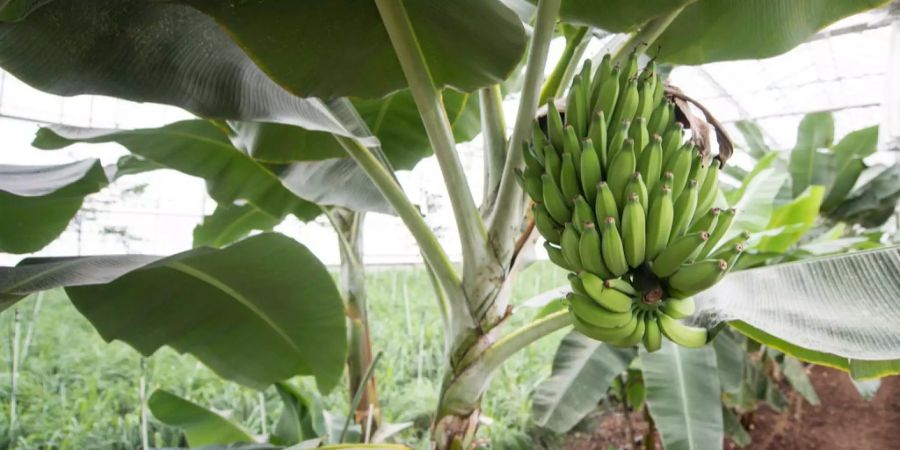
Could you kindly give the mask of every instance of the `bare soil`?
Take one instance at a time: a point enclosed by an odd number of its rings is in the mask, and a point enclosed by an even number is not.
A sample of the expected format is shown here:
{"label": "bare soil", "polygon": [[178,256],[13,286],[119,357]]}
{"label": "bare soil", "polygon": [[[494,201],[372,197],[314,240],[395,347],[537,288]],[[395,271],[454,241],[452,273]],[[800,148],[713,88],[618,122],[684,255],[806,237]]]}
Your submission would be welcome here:
{"label": "bare soil", "polygon": [[[794,393],[788,396],[790,407],[779,413],[766,406],[742,418],[752,437],[752,442],[746,449],[761,450],[900,450],[900,377],[885,378],[876,396],[870,401],[863,400],[845,373],[822,367],[811,367],[810,375],[821,401],[821,405],[813,406]],[[633,433],[633,447],[628,446],[628,428],[622,413],[609,412],[598,417],[596,426],[591,433],[573,433],[567,438],[565,448],[569,450],[605,450],[610,447],[618,449],[644,449],[643,437],[648,426],[641,413],[635,412],[630,417]],[[727,441],[723,447],[728,450],[740,448]],[[657,436],[655,448],[661,449]]]}

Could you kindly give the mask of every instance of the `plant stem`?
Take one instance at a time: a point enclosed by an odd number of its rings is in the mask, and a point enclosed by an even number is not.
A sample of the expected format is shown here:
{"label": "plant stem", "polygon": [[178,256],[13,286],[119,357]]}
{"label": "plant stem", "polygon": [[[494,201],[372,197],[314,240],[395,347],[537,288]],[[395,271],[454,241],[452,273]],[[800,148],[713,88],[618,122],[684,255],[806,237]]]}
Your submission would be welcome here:
{"label": "plant stem", "polygon": [[465,297],[458,274],[432,231],[423,219],[418,209],[411,203],[394,177],[379,161],[370,150],[354,139],[335,136],[338,141],[349,155],[369,177],[392,206],[415,239],[426,262],[446,296],[436,296],[441,317],[444,322],[451,325],[447,337],[448,341],[454,341],[456,334],[475,328],[466,308]]}
{"label": "plant stem", "polygon": [[339,237],[341,262],[340,283],[344,299],[349,331],[347,367],[348,379],[348,391],[353,394],[361,389],[363,394],[354,414],[355,421],[361,425],[364,432],[370,432],[369,424],[374,423],[376,427],[380,422],[377,417],[372,417],[370,411],[376,416],[381,414],[377,392],[377,383],[375,377],[371,377],[363,384],[363,374],[372,361],[371,343],[367,313],[365,280],[366,274],[362,261],[363,255],[363,226],[366,213],[350,211],[342,208],[333,208],[329,215]]}
{"label": "plant stem", "polygon": [[358,406],[362,397],[364,384],[373,376],[375,367],[382,356],[383,352],[379,351],[375,356],[364,375],[363,384],[361,384],[359,389],[355,392],[351,402],[349,411],[338,440],[339,443],[344,442],[345,435],[348,430],[353,414],[353,412]]}
{"label": "plant stem", "polygon": [[[457,152],[451,126],[438,89],[433,80],[404,6],[402,0],[375,0],[376,4],[395,51],[431,143],[445,182],[459,232],[463,256],[463,280],[474,279],[484,266],[493,264],[494,258],[488,244],[486,230],[473,198]],[[470,309],[477,309],[480,305],[470,304]]]}
{"label": "plant stem", "polygon": [[531,322],[504,336],[485,350],[482,355],[481,363],[492,372],[511,356],[537,340],[567,326],[571,325],[571,317],[568,311],[563,310],[553,313],[542,318]]}
{"label": "plant stem", "polygon": [[588,31],[588,27],[579,27],[571,37],[567,38],[566,45],[560,59],[541,89],[538,105],[543,105],[550,99],[559,96],[561,92],[564,78],[573,59],[581,59],[576,57],[576,52]]}
{"label": "plant stem", "polygon": [[499,84],[479,90],[479,98],[481,114],[481,126],[483,134],[484,172],[483,199],[481,204],[487,204],[499,184],[506,156],[506,124],[503,116],[502,101],[502,95]]}
{"label": "plant stem", "polygon": [[139,381],[140,413],[142,450],[150,450],[149,439],[149,432],[147,408],[147,397],[146,392],[147,388],[146,377],[146,359],[141,357],[140,364],[140,371],[141,373]]}
{"label": "plant stem", "polygon": [[649,21],[638,31],[631,36],[613,55],[611,61],[612,64],[622,63],[628,55],[637,49],[641,45],[651,46],[665,30],[684,9],[690,2],[677,8],[665,15],[661,16]]}
{"label": "plant stem", "polygon": [[438,412],[439,417],[450,414],[469,415],[480,399],[493,372],[512,355],[539,339],[571,324],[571,318],[568,311],[559,311],[525,325],[517,330],[506,335],[484,349],[479,358],[464,368],[450,383],[446,388],[441,403],[441,408]]}
{"label": "plant stem", "polygon": [[646,405],[644,407],[644,412],[645,418],[648,424],[648,428],[644,440],[644,450],[655,450],[656,445],[655,444],[655,422],[652,417]]}
{"label": "plant stem", "polygon": [[522,190],[515,179],[514,171],[523,165],[522,144],[531,131],[533,118],[537,109],[543,73],[561,0],[539,0],[538,7],[523,87],[515,124],[507,149],[507,155],[497,196],[491,207],[491,213],[489,223],[489,233],[492,240],[498,248],[498,258],[505,263],[509,260],[521,220],[524,203]]}

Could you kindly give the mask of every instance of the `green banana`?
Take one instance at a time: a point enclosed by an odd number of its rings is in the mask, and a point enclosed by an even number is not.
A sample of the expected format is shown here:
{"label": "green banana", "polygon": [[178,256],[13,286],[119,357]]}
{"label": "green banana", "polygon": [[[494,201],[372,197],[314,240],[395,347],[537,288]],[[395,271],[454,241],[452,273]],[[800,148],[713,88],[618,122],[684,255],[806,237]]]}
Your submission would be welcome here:
{"label": "green banana", "polygon": [[531,150],[531,146],[524,142],[523,147],[523,158],[525,162],[525,173],[534,176],[540,176],[544,172],[543,161],[538,161],[535,156]]}
{"label": "green banana", "polygon": [[567,125],[564,132],[563,155],[567,154],[571,154],[575,162],[580,161],[581,151],[581,142],[576,130],[572,125]]}
{"label": "green banana", "polygon": [[656,314],[649,311],[645,318],[645,331],[643,339],[644,346],[647,351],[651,353],[660,350],[662,343],[662,335],[657,321]]}
{"label": "green banana", "polygon": [[606,182],[601,182],[598,186],[598,192],[595,204],[595,210],[597,222],[595,223],[603,223],[608,217],[619,218],[618,204],[612,191]]}
{"label": "green banana", "polygon": [[638,56],[636,51],[632,51],[629,55],[628,59],[625,63],[622,69],[620,76],[620,84],[624,84],[626,81],[637,78],[639,67],[638,60]]}
{"label": "green banana", "polygon": [[703,328],[687,326],[682,324],[675,319],[663,313],[658,315],[658,323],[661,330],[667,338],[677,344],[690,348],[698,348],[703,346],[707,343],[708,337],[708,331]]}
{"label": "green banana", "polygon": [[578,172],[574,162],[573,154],[567,153],[562,154],[562,165],[560,179],[560,185],[561,191],[566,201],[567,205],[572,205],[575,198],[581,194],[580,185],[578,178]]}
{"label": "green banana", "polygon": [[847,163],[838,173],[822,203],[822,210],[827,212],[832,210],[842,203],[856,183],[860,175],[866,166],[861,157],[853,157]]}
{"label": "green banana", "polygon": [[650,139],[650,143],[648,147],[644,149],[639,158],[638,165],[638,170],[642,175],[648,190],[652,190],[659,179],[662,171],[662,151],[661,138],[657,135],[653,135]]}
{"label": "green banana", "polygon": [[606,116],[603,111],[599,111],[594,114],[589,133],[589,137],[600,160],[601,167],[601,171],[605,171],[608,166],[608,127],[606,121]]}
{"label": "green banana", "polygon": [[604,328],[592,326],[573,313],[573,328],[588,337],[605,342],[612,342],[621,340],[630,335],[634,330],[637,325],[637,318],[632,313],[632,318],[626,325],[615,328]]}
{"label": "green banana", "polygon": [[673,126],[669,127],[663,135],[663,140],[662,142],[664,167],[671,156],[675,154],[677,149],[681,148],[683,139],[683,125],[679,122],[675,122]]}
{"label": "green banana", "polygon": [[604,281],[604,287],[607,289],[613,289],[626,295],[630,297],[639,297],[640,293],[628,282],[620,278],[611,278]]}
{"label": "green banana", "polygon": [[[659,181],[655,185],[650,195],[651,203],[656,198],[660,196],[663,188],[668,187],[671,193],[671,186],[674,179],[674,175],[670,172],[664,172],[661,176]],[[676,198],[672,197],[673,205]]]}
{"label": "green banana", "polygon": [[704,177],[703,182],[698,193],[698,206],[697,210],[700,215],[711,208],[715,202],[719,192],[718,185],[718,181],[719,165],[717,160],[713,160],[710,164]]}
{"label": "green banana", "polygon": [[590,299],[590,297],[585,288],[579,276],[574,273],[567,273],[567,278],[574,292],[584,296]]}
{"label": "green banana", "polygon": [[548,101],[547,108],[547,127],[549,139],[550,142],[557,152],[563,151],[564,131],[562,119],[558,110],[553,100],[552,99]]}
{"label": "green banana", "polygon": [[524,189],[532,199],[543,199],[543,190],[540,175],[534,175],[524,174],[519,170],[517,168],[515,172],[517,177],[520,181]]}
{"label": "green banana", "polygon": [[620,88],[623,86],[620,82],[619,78],[620,72],[618,68],[613,68],[609,78],[606,80],[601,82],[599,89],[599,96],[597,104],[595,108],[600,111],[604,112],[610,117],[617,103],[620,92]]}
{"label": "green banana", "polygon": [[579,242],[579,251],[581,258],[583,268],[588,272],[604,279],[611,278],[612,275],[606,267],[601,255],[601,236],[593,223],[586,223]]}
{"label": "green banana", "polygon": [[562,162],[558,153],[552,146],[547,146],[544,151],[545,157],[545,161],[544,165],[545,169],[545,173],[550,175],[556,184],[559,185],[560,183],[561,170]]}
{"label": "green banana", "polygon": [[588,297],[607,309],[614,312],[626,312],[631,310],[632,304],[632,298],[616,289],[608,288],[606,283],[596,275],[588,272],[581,272],[578,276],[584,289],[588,293]]}
{"label": "green banana", "polygon": [[687,189],[683,191],[681,195],[678,199],[675,204],[673,223],[670,241],[675,237],[679,236],[686,232],[695,212],[697,204],[697,184],[695,180],[690,180]]}
{"label": "green banana", "polygon": [[660,135],[664,133],[669,124],[670,116],[670,109],[668,101],[661,103],[654,103],[658,105],[653,111],[648,121],[647,127],[650,134],[658,134]]}
{"label": "green banana", "polygon": [[611,345],[623,348],[631,347],[641,342],[645,332],[645,322],[641,316],[637,316],[638,318],[636,326],[630,335],[620,340],[608,342]]}
{"label": "green banana", "polygon": [[635,114],[636,119],[641,118],[648,121],[653,111],[653,107],[657,104],[652,102],[655,89],[655,77],[649,77],[639,88],[639,96],[638,105]]}
{"label": "green banana", "polygon": [[631,321],[632,315],[631,311],[625,312],[616,312],[610,311],[598,305],[597,303],[586,297],[576,293],[568,293],[566,298],[570,305],[574,314],[586,323],[594,327],[605,328],[615,328],[623,326],[627,324]]}
{"label": "green banana", "polygon": [[[656,69],[655,61],[651,61],[650,65],[652,70],[657,74],[657,80],[655,86],[653,98],[654,98],[654,104],[657,104],[663,101],[665,94],[665,82],[659,77],[659,73]],[[674,114],[671,116],[674,117]]]}
{"label": "green banana", "polygon": [[541,176],[542,182],[542,188],[544,204],[551,217],[558,223],[563,224],[570,221],[572,216],[572,212],[565,198],[556,183],[550,175],[545,174]]}
{"label": "green banana", "polygon": [[554,221],[543,204],[535,203],[532,210],[535,220],[536,227],[545,240],[557,245],[560,245],[561,234],[560,230],[561,226]]}
{"label": "green banana", "polygon": [[639,95],[636,80],[630,78],[624,85],[618,99],[616,106],[612,115],[612,123],[619,123],[624,120],[632,121],[635,117],[639,101]]}
{"label": "green banana", "polygon": [[662,189],[661,194],[650,207],[647,223],[646,259],[651,260],[655,259],[666,246],[668,243],[674,216],[674,207],[671,196],[671,190],[666,185]]}
{"label": "green banana", "polygon": [[566,223],[561,235],[561,240],[560,245],[563,255],[568,263],[569,267],[574,267],[577,272],[583,270],[579,250],[580,235],[573,225],[570,223]]}
{"label": "green banana", "polygon": [[569,265],[564,256],[561,249],[554,246],[548,241],[544,242],[544,247],[546,251],[551,262],[556,265],[570,271],[574,271],[577,269]]}
{"label": "green banana", "polygon": [[635,268],[642,264],[645,259],[646,231],[644,210],[636,193],[631,193],[628,198],[623,214],[622,223],[622,235],[626,260],[630,267]]}
{"label": "green banana", "polygon": [[532,139],[531,144],[534,155],[537,160],[543,162],[545,158],[543,151],[544,147],[550,144],[540,125],[540,121],[534,121],[532,129]]}
{"label": "green banana", "polygon": [[[611,63],[611,56],[608,52],[602,59],[594,75],[591,85],[591,100],[590,111],[603,110],[603,98],[604,100],[603,90],[612,88],[609,84],[614,83],[615,91],[616,96],[618,92],[618,71],[615,75],[615,80],[613,80],[613,67]],[[614,104],[614,97],[605,110],[606,110]]]}
{"label": "green banana", "polygon": [[572,222],[578,232],[583,232],[584,226],[589,223],[596,223],[594,216],[593,209],[583,197],[579,195],[576,198],[574,202],[573,215]]}
{"label": "green banana", "polygon": [[706,214],[700,215],[695,214],[695,217],[697,217],[691,225],[689,231],[692,232],[707,231],[714,230],[716,223],[721,212],[721,208],[712,208],[708,210]]}
{"label": "green banana", "polygon": [[629,267],[625,256],[623,244],[617,227],[615,218],[611,217],[607,217],[603,223],[601,248],[604,261],[608,269],[617,277],[622,276],[628,271]]}
{"label": "green banana", "polygon": [[635,148],[635,152],[638,156],[649,143],[650,139],[647,128],[647,122],[645,118],[641,117],[637,117],[631,123],[629,131],[629,136],[634,142]]}
{"label": "green banana", "polygon": [[[736,215],[736,209],[732,208],[721,212],[714,229],[710,231],[710,238],[701,250],[697,257],[699,258],[703,258],[710,254],[717,246],[719,242],[727,233]],[[742,235],[746,235],[746,238],[736,241],[735,244],[738,242],[744,241],[750,237],[749,233],[744,232]]]}
{"label": "green banana", "polygon": [[585,136],[586,128],[584,121],[588,114],[587,103],[589,94],[584,91],[583,79],[580,75],[576,75],[573,80],[568,97],[565,120],[568,125],[573,127],[578,136]]}
{"label": "green banana", "polygon": [[626,186],[631,175],[635,172],[636,166],[636,159],[634,146],[634,142],[630,139],[626,139],[622,149],[612,159],[608,173],[607,182],[615,197],[617,204],[624,204],[626,191],[625,190]]}
{"label": "green banana", "polygon": [[631,176],[627,185],[626,186],[624,194],[626,197],[633,193],[637,194],[639,202],[646,216],[648,209],[649,196],[647,186],[643,183],[643,178],[640,172],[636,171]]}
{"label": "green banana", "polygon": [[728,265],[725,260],[707,259],[692,263],[681,265],[668,279],[668,283],[671,289],[683,296],[690,296],[707,289],[711,287],[721,279],[727,271]]}
{"label": "green banana", "polygon": [[710,255],[710,258],[725,260],[728,264],[728,268],[733,268],[737,262],[741,254],[745,249],[745,242],[740,242],[729,246],[723,246]]}
{"label": "green banana", "polygon": [[585,139],[583,142],[580,163],[580,178],[582,191],[585,197],[591,199],[596,198],[597,190],[597,186],[602,179],[602,170],[600,158],[594,147],[591,139]]}
{"label": "green banana", "polygon": [[661,304],[660,309],[666,314],[675,319],[681,319],[693,315],[695,311],[695,304],[692,297],[688,297],[684,298],[673,298],[665,299]]}
{"label": "green banana", "polygon": [[709,257],[713,257],[715,255],[733,248],[739,244],[746,245],[746,241],[751,237],[750,233],[745,231],[740,233],[719,245],[717,245],[715,250],[709,253]]}
{"label": "green banana", "polygon": [[693,157],[693,145],[687,144],[677,151],[666,164],[664,171],[673,173],[674,177],[672,184],[673,198],[678,199],[682,191],[687,184],[692,163]]}
{"label": "green banana", "polygon": [[621,151],[628,136],[628,132],[630,125],[630,120],[615,122],[611,122],[609,124],[618,123],[618,125],[609,141],[608,150],[608,159],[610,163],[614,160],[616,155]]}
{"label": "green banana", "polygon": [[685,235],[671,240],[666,247],[653,261],[651,269],[654,274],[661,278],[665,278],[671,275],[693,254],[696,249],[704,244],[709,238],[708,232],[700,232]]}

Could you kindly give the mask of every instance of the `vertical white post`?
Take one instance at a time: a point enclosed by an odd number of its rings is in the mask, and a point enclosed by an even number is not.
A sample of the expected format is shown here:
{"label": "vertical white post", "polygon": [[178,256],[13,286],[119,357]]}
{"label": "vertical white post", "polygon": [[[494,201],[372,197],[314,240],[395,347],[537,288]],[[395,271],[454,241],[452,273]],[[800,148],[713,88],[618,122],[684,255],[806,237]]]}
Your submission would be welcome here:
{"label": "vertical white post", "polygon": [[141,428],[141,434],[142,450],[150,450],[147,407],[146,384],[146,360],[141,357],[140,364],[141,375],[139,381],[140,416]]}
{"label": "vertical white post", "polygon": [[11,391],[10,408],[10,438],[14,439],[16,427],[17,413],[17,386],[18,380],[19,358],[20,323],[20,315],[17,308],[14,312],[14,323],[12,349]]}
{"label": "vertical white post", "polygon": [[261,429],[263,436],[268,436],[267,425],[267,411],[266,406],[265,397],[263,392],[259,392],[258,395],[260,414]]}
{"label": "vertical white post", "polygon": [[893,151],[895,156],[895,161],[900,162],[900,3],[895,3],[890,6],[890,12],[894,18],[891,28],[891,40],[885,77],[884,117],[880,130],[880,150]]}

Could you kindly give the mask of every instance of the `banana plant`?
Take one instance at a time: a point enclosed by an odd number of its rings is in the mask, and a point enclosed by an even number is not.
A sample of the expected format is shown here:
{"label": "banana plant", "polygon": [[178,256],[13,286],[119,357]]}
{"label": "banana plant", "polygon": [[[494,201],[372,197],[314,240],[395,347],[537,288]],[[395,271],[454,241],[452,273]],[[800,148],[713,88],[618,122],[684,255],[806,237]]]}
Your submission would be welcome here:
{"label": "banana plant", "polygon": [[[168,153],[143,132],[53,129],[39,137],[43,148],[56,148],[77,141],[115,141],[152,161],[207,178],[211,195],[226,205],[241,199],[277,218],[306,214],[307,203],[355,208],[387,204],[414,236],[435,284],[435,302],[445,329],[446,373],[430,436],[436,449],[473,447],[480,420],[479,406],[492,372],[513,354],[539,338],[573,323],[568,311],[557,311],[515,330],[508,330],[509,296],[532,232],[517,172],[523,168],[542,91],[554,98],[567,83],[566,76],[543,79],[549,44],[558,22],[630,35],[613,56],[617,62],[647,47],[659,48],[658,62],[685,64],[771,56],[787,51],[826,25],[844,17],[885,4],[886,0],[852,0],[754,2],[700,0],[645,4],[621,1],[538,0],[532,14],[518,14],[497,0],[438,2],[407,0],[288,2],[235,2],[222,0],[34,2],[14,0],[0,4],[0,66],[40,90],[61,95],[98,94],[179,106],[213,122],[218,131],[201,124],[171,124],[171,128],[199,126],[202,138]],[[31,292],[61,285],[104,336],[119,337],[147,354],[161,344],[189,350],[224,376],[260,388],[297,374],[314,373],[323,390],[335,384],[344,360],[343,314],[328,313],[329,334],[311,333],[325,312],[304,309],[310,305],[342,306],[336,286],[309,278],[307,266],[317,264],[306,251],[272,234],[261,234],[219,250],[197,249],[168,258],[122,257],[32,261],[0,272],[0,304],[6,307]],[[395,178],[388,125],[410,122],[388,121],[397,91],[404,92],[415,112],[404,117],[420,124],[442,172],[462,245],[462,270],[456,267]],[[206,346],[153,334],[140,338],[130,335],[156,321],[192,329],[205,318],[180,313],[181,322],[142,309],[172,298],[195,297],[190,279],[219,287],[209,301],[246,307],[247,330],[273,328],[235,346],[232,341]],[[850,360],[865,356],[879,363],[854,363],[872,376],[892,371],[880,361],[898,358],[894,344],[872,350],[861,340],[847,348],[804,341],[805,350],[790,343],[796,332],[749,319],[741,331],[784,343],[779,349],[809,359],[825,355],[849,371]],[[478,208],[457,154],[452,97],[477,94],[484,140],[486,197]],[[189,156],[218,155],[230,147],[245,148],[231,138],[242,133],[234,122],[283,126],[287,132],[316,133],[304,143],[265,154],[249,151],[206,162]],[[525,59],[518,110],[509,135],[500,104],[503,85]],[[694,350],[690,358],[677,346],[664,344],[673,354],[658,367],[709,366],[709,347]],[[262,358],[272,353],[258,350],[278,343],[293,360],[238,364],[239,358]],[[256,246],[277,255],[292,250],[283,260],[261,260],[259,270],[242,272]],[[172,286],[165,299],[143,297],[143,303],[102,301],[159,293],[146,286]],[[326,341],[339,343],[326,355],[308,355],[303,349]],[[574,51],[556,65],[563,76],[579,64]],[[672,100],[690,101],[685,94],[666,90]],[[744,307],[754,314],[761,305],[750,299]],[[861,275],[845,263],[847,280]],[[278,313],[281,308],[301,308],[295,315]],[[322,143],[338,152],[322,157]],[[298,317],[297,322],[286,328],[279,321]],[[266,282],[279,289],[273,293],[260,286]],[[355,177],[354,170],[365,175],[368,184]],[[834,324],[837,336],[848,324]],[[303,156],[320,151],[313,162]],[[384,200],[361,205],[363,198]],[[398,155],[412,150],[396,145]],[[747,270],[724,278],[724,284]]]}

